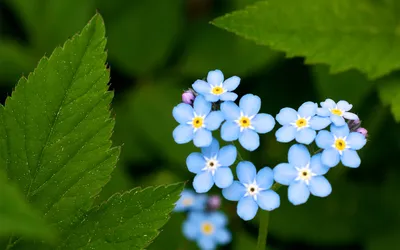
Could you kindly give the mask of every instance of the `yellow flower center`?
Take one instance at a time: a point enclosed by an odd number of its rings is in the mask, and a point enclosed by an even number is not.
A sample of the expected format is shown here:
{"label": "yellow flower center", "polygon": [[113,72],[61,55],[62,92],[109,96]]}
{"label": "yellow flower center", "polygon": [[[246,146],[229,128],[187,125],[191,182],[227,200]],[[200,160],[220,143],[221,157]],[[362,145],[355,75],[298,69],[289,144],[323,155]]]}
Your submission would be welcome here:
{"label": "yellow flower center", "polygon": [[201,128],[203,125],[203,118],[201,117],[197,117],[193,118],[192,124],[194,128]]}
{"label": "yellow flower center", "polygon": [[219,95],[223,93],[224,91],[222,87],[216,86],[214,87],[213,87],[211,92],[213,93],[211,94],[218,95]]}
{"label": "yellow flower center", "polygon": [[184,198],[182,202],[184,206],[189,206],[193,204],[193,199],[191,198]]}
{"label": "yellow flower center", "polygon": [[337,150],[341,151],[345,149],[346,147],[346,141],[340,138],[338,139],[336,139],[334,145]]}
{"label": "yellow flower center", "polygon": [[239,121],[239,125],[244,128],[250,127],[251,125],[250,119],[247,117],[241,117]]}
{"label": "yellow flower center", "polygon": [[296,126],[299,128],[301,128],[307,126],[307,120],[304,118],[299,118],[296,122]]}
{"label": "yellow flower center", "polygon": [[332,108],[331,113],[335,115],[342,116],[343,114],[343,112],[339,109],[333,109]]}
{"label": "yellow flower center", "polygon": [[201,227],[202,232],[207,235],[209,235],[213,233],[214,229],[213,225],[212,224],[208,222],[204,222]]}

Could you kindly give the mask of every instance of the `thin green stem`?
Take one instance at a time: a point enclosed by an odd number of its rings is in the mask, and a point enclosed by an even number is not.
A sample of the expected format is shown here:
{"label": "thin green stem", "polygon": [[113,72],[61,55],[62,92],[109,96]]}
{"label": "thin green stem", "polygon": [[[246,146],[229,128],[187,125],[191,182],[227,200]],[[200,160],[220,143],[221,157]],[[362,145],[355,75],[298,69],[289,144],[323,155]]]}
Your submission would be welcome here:
{"label": "thin green stem", "polygon": [[257,243],[257,250],[264,250],[266,249],[267,241],[268,230],[269,218],[269,214],[270,212],[265,210],[261,210],[260,215],[259,231]]}

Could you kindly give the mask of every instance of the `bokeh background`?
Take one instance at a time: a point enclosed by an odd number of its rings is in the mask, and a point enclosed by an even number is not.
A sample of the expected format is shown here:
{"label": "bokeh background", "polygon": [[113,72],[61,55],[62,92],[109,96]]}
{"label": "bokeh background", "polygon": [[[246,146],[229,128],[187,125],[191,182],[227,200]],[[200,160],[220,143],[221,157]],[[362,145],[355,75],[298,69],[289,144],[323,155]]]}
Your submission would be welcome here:
{"label": "bokeh background", "polygon": [[[333,193],[326,199],[312,197],[305,205],[293,206],[287,201],[286,188],[279,190],[282,202],[281,207],[271,214],[269,238],[270,249],[283,250],[289,249],[326,250],[340,249],[369,250],[400,249],[400,166],[399,162],[400,142],[400,127],[395,122],[388,107],[380,101],[377,86],[380,81],[389,81],[398,79],[396,74],[373,82],[367,80],[363,74],[353,71],[330,75],[327,65],[308,66],[304,64],[304,58],[285,58],[283,53],[276,52],[243,39],[209,24],[212,19],[256,1],[252,0],[32,0],[0,0],[0,96],[3,103],[21,76],[29,74],[43,55],[50,55],[53,49],[82,28],[97,11],[102,14],[107,28],[109,63],[111,70],[111,88],[116,92],[112,107],[117,122],[113,139],[115,145],[124,145],[120,160],[111,180],[98,198],[98,202],[105,200],[113,193],[130,189],[135,186],[148,186],[187,180],[190,188],[193,175],[186,170],[185,161],[188,154],[196,150],[192,144],[176,145],[172,138],[172,131],[176,125],[171,113],[173,106],[181,102],[181,93],[197,79],[205,78],[209,70],[221,69],[227,78],[235,74],[242,78],[237,94],[254,93],[262,98],[262,111],[275,116],[283,106],[296,108],[306,101],[320,102],[329,97],[335,100],[345,99],[354,105],[353,111],[359,114],[369,132],[369,143],[360,153],[362,164],[359,169],[349,169],[339,166],[330,171],[327,175],[333,186]],[[229,216],[233,240],[231,244],[220,249],[255,249],[258,219],[244,223],[235,213],[236,203],[223,201],[223,209]],[[286,161],[289,145],[276,142],[273,132],[262,136],[261,147],[252,154],[241,152],[245,159],[253,161],[258,167],[273,166]],[[185,215],[173,214],[172,218],[149,249],[196,249],[194,244],[187,242],[181,234],[181,225]],[[219,194],[219,190],[213,189],[211,193]]]}

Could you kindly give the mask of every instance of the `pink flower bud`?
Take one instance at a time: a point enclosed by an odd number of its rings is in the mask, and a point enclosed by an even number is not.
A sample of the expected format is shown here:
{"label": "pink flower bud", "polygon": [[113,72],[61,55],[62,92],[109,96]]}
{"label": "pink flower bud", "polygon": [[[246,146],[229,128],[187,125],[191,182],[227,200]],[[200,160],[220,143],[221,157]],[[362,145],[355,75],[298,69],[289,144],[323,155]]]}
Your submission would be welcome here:
{"label": "pink flower bud", "polygon": [[189,90],[185,91],[182,95],[182,102],[187,104],[192,105],[195,98],[195,96],[192,90]]}
{"label": "pink flower bud", "polygon": [[221,203],[221,200],[220,196],[216,195],[213,195],[208,198],[207,205],[210,210],[216,210],[220,207]]}
{"label": "pink flower bud", "polygon": [[360,133],[366,137],[368,136],[368,131],[364,128],[361,127],[357,129],[356,132]]}

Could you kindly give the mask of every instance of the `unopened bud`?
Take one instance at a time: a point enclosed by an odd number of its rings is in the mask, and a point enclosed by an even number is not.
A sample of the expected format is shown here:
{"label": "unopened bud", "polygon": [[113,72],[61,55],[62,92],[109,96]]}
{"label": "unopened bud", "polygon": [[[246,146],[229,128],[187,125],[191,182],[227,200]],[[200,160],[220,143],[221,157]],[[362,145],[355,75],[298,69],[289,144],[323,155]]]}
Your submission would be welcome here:
{"label": "unopened bud", "polygon": [[220,196],[216,195],[213,195],[209,197],[207,203],[207,207],[211,210],[215,210],[219,209],[219,208],[221,205],[221,200]]}
{"label": "unopened bud", "polygon": [[349,119],[348,124],[350,131],[355,131],[360,127],[361,123],[362,122],[358,119],[354,120],[350,120]]}
{"label": "unopened bud", "polygon": [[356,132],[360,133],[366,137],[368,136],[368,131],[364,128],[361,127],[357,129]]}
{"label": "unopened bud", "polygon": [[182,102],[187,104],[192,105],[195,98],[195,95],[193,91],[189,89],[190,90],[185,91],[182,95]]}

